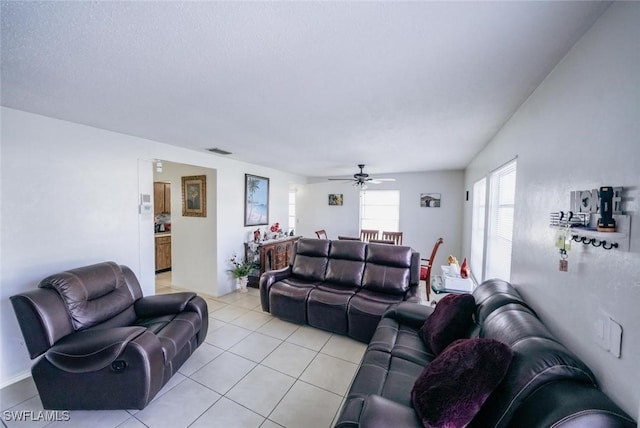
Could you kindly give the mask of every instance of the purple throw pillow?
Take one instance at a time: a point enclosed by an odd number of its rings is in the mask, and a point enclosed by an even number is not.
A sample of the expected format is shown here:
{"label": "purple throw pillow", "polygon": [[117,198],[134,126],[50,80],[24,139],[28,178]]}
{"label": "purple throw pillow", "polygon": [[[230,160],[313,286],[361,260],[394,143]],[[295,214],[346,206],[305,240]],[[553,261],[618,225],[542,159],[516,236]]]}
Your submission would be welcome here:
{"label": "purple throw pillow", "polygon": [[493,391],[501,382],[509,367],[513,353],[508,345],[493,339],[461,339],[453,343],[429,364],[425,368],[414,384],[411,395],[414,407],[425,428],[455,428],[467,426]]}
{"label": "purple throw pillow", "polygon": [[426,320],[419,332],[424,342],[436,355],[443,351],[447,346],[456,340],[466,337],[473,323],[473,317],[476,307],[475,300],[471,294],[451,294],[446,296],[438,302],[434,311]]}

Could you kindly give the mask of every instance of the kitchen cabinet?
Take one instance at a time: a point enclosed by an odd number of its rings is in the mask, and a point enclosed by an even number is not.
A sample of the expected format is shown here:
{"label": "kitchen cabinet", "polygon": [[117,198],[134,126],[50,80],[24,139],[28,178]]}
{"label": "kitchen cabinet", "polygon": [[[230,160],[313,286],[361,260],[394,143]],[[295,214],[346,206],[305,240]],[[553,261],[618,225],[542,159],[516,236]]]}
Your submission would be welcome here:
{"label": "kitchen cabinet", "polygon": [[170,270],[172,262],[171,257],[171,234],[163,234],[155,237],[155,268],[156,272]]}
{"label": "kitchen cabinet", "polygon": [[171,212],[171,184],[162,182],[154,182],[154,215]]}
{"label": "kitchen cabinet", "polygon": [[250,275],[248,279],[248,285],[252,287],[259,287],[259,276],[266,271],[282,269],[289,265],[293,256],[293,250],[295,242],[301,237],[295,236],[265,241],[258,243],[256,249],[255,244],[245,243],[245,259],[248,261],[254,260],[259,262],[259,270]]}

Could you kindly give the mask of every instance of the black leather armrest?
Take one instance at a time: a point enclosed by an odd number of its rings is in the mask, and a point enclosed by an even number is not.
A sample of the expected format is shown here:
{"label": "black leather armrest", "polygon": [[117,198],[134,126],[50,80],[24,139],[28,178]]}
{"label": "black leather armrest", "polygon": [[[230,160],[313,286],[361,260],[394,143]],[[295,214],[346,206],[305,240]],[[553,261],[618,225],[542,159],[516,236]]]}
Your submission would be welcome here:
{"label": "black leather armrest", "polygon": [[370,428],[407,427],[424,427],[414,409],[378,395],[369,395],[365,400],[360,420],[359,426]]}
{"label": "black leather armrest", "polygon": [[49,362],[61,370],[73,373],[83,373],[97,371],[112,363],[123,351],[130,341],[144,333],[147,329],[143,327],[118,327],[104,329],[86,330],[68,335],[59,341],[46,352],[45,356]]}
{"label": "black leather armrest", "polygon": [[261,276],[259,285],[260,291],[261,303],[263,311],[270,312],[269,303],[269,295],[270,289],[273,284],[286,278],[291,276],[292,270],[290,266],[283,269],[264,272]]}
{"label": "black leather armrest", "polygon": [[510,425],[524,428],[557,427],[601,427],[632,428],[637,426],[635,421],[608,398],[604,393],[590,385],[567,380],[548,383],[530,395],[520,404],[510,421]]}
{"label": "black leather armrest", "polygon": [[393,306],[384,313],[382,317],[392,318],[398,320],[400,323],[408,325],[414,328],[419,329],[434,309],[433,307],[410,302],[402,302]]}
{"label": "black leather armrest", "polygon": [[139,318],[148,318],[179,313],[185,311],[190,300],[197,296],[192,292],[180,292],[178,293],[165,294],[143,297],[137,300],[134,304],[134,308],[136,313]]}

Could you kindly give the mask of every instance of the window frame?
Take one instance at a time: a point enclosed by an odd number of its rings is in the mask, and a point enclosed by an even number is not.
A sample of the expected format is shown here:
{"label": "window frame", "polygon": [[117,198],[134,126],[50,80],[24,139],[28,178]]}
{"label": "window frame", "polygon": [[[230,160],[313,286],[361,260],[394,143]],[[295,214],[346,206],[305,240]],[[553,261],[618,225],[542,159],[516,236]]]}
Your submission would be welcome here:
{"label": "window frame", "polygon": [[[472,276],[478,283],[491,278],[499,278],[509,282],[511,275],[511,265],[515,208],[515,202],[517,179],[517,157],[489,172],[486,176],[481,178],[474,183],[474,197],[472,205],[472,223],[471,252],[476,255],[471,263]],[[484,223],[484,227],[482,243],[482,257],[480,269],[477,265],[478,248],[474,246],[474,225],[479,227],[480,222]],[[480,199],[484,199],[484,220],[475,217],[479,212],[476,203],[480,203]],[[476,185],[480,185],[485,179],[484,192],[484,198],[480,195],[476,198]]]}

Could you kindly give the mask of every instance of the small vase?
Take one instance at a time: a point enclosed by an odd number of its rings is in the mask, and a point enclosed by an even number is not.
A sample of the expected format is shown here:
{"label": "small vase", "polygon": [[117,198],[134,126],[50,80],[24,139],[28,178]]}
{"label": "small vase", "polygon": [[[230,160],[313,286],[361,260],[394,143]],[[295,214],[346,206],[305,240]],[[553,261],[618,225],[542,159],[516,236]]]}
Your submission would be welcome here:
{"label": "small vase", "polygon": [[468,265],[467,260],[468,259],[464,258],[463,262],[460,268],[460,274],[461,278],[468,278],[470,274]]}
{"label": "small vase", "polygon": [[241,277],[236,279],[237,289],[238,289],[240,293],[245,293],[249,291],[247,289],[248,277],[244,276],[246,277]]}

